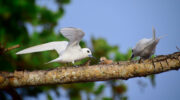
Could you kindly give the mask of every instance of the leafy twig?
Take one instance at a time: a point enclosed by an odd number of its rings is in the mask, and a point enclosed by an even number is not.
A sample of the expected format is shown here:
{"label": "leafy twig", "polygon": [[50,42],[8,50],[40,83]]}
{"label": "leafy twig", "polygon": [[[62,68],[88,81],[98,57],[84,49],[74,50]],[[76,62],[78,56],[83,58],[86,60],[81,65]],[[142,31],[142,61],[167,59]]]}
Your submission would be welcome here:
{"label": "leafy twig", "polygon": [[180,49],[177,45],[176,47],[179,52],[180,52]]}

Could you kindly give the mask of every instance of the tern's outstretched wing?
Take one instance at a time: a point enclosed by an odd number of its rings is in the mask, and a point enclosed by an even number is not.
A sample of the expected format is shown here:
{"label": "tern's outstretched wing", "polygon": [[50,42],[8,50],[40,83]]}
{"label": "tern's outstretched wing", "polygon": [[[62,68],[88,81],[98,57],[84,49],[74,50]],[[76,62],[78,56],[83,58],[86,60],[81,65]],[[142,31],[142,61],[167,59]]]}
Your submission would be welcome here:
{"label": "tern's outstretched wing", "polygon": [[68,47],[71,46],[75,46],[79,45],[79,43],[83,37],[84,35],[84,33],[81,29],[69,27],[67,28],[62,28],[60,31],[62,35],[68,39],[69,39],[69,42]]}
{"label": "tern's outstretched wing", "polygon": [[68,42],[66,41],[54,41],[56,42],[51,42],[43,44],[42,44],[28,48],[18,52],[15,54],[25,54],[29,53],[38,52],[50,50],[56,50],[58,52],[59,56],[64,49],[65,51],[66,46],[67,48]]}

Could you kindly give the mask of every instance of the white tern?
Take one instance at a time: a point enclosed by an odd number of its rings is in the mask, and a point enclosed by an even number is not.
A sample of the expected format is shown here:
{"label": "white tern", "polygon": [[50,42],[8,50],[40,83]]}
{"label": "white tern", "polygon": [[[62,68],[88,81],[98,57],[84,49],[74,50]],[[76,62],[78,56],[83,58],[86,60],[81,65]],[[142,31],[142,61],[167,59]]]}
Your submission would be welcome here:
{"label": "white tern", "polygon": [[140,58],[146,59],[152,56],[155,52],[156,47],[159,41],[162,37],[156,38],[156,33],[154,28],[152,29],[153,31],[153,38],[147,39],[149,38],[144,38],[140,40],[132,50],[132,54],[131,59],[135,57],[140,56]]}
{"label": "white tern", "polygon": [[93,57],[90,49],[88,48],[81,48],[79,44],[79,43],[83,37],[85,33],[80,29],[76,28],[68,27],[66,28],[62,28],[60,31],[61,34],[69,40],[69,42],[67,41],[61,41],[47,42],[49,43],[42,44],[25,49],[16,53],[17,54],[25,54],[29,53],[45,51],[50,50],[56,50],[59,55],[59,57],[47,63],[58,62],[66,63],[71,62],[74,64],[74,62],[85,58],[88,57]]}

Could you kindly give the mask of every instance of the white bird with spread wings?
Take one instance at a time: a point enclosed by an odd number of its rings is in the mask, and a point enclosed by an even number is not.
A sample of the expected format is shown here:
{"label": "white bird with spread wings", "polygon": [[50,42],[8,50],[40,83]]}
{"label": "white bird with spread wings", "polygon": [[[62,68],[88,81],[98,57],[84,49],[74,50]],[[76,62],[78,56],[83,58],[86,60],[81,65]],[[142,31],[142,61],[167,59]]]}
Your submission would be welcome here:
{"label": "white bird with spread wings", "polygon": [[62,28],[60,31],[61,34],[69,40],[69,42],[67,41],[56,41],[43,44],[42,44],[25,49],[16,53],[17,55],[31,53],[44,51],[51,50],[56,50],[59,55],[59,57],[47,63],[57,62],[60,62],[64,63],[71,62],[74,64],[74,62],[88,57],[92,57],[92,54],[90,49],[88,48],[81,48],[79,44],[79,43],[83,37],[85,33],[82,30],[77,28],[68,27],[66,28]]}

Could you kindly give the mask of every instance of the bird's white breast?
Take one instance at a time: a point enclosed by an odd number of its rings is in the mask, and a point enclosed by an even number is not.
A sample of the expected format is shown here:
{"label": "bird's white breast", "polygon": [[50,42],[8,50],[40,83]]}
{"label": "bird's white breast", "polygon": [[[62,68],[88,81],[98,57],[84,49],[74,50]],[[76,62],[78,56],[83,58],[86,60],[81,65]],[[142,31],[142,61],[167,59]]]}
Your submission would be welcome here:
{"label": "bird's white breast", "polygon": [[83,59],[84,58],[82,50],[77,49],[73,49],[73,48],[67,51],[64,51],[61,56],[61,62],[71,62]]}

